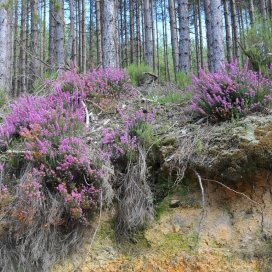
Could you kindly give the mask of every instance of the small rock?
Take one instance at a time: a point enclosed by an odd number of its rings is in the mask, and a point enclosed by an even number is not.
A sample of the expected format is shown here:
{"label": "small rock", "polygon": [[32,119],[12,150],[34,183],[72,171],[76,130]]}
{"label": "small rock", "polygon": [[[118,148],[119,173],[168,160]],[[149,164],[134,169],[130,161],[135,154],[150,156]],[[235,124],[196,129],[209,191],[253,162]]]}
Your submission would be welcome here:
{"label": "small rock", "polygon": [[179,207],[181,203],[180,200],[171,200],[170,204],[170,208],[174,208]]}

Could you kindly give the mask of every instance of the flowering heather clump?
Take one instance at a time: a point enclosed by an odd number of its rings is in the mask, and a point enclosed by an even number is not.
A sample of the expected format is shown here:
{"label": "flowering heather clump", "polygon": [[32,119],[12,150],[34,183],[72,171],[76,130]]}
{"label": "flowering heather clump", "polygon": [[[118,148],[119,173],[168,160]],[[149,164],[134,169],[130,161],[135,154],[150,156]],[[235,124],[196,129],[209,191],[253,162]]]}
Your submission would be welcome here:
{"label": "flowering heather clump", "polygon": [[135,151],[138,146],[139,141],[144,140],[141,137],[143,132],[148,125],[153,123],[155,118],[153,113],[146,113],[142,110],[137,111],[132,114],[128,115],[121,110],[119,110],[119,114],[122,120],[123,126],[122,128],[118,128],[113,130],[104,129],[103,134],[102,143],[106,148],[107,152],[111,158],[116,159],[129,154],[131,152]]}
{"label": "flowering heather clump", "polygon": [[[93,183],[97,182],[102,176],[102,171],[96,166],[96,162],[90,161],[88,146],[85,142],[84,137],[85,128],[84,113],[84,109],[81,104],[78,95],[72,95],[68,92],[59,90],[55,93],[44,97],[39,97],[23,96],[16,102],[12,104],[10,113],[4,118],[4,122],[0,128],[0,136],[2,148],[12,148],[15,142],[20,148],[24,157],[25,162],[29,162],[33,167],[31,174],[43,182],[50,191],[55,193],[59,192],[57,188],[59,184],[65,184],[67,191],[67,195],[72,195],[75,190],[84,190],[89,193],[89,199],[92,191],[94,200],[98,191],[93,190]],[[87,205],[83,206],[80,214],[81,219],[84,219],[83,211]],[[90,189],[81,187],[86,183],[91,184]],[[28,189],[24,188],[25,194],[28,195]],[[70,211],[72,211],[70,207],[66,207]],[[78,217],[72,216],[74,218],[79,219]]]}
{"label": "flowering heather clump", "polygon": [[194,77],[192,86],[190,87],[194,95],[192,102],[192,108],[204,115],[212,116],[219,120],[227,120],[233,117],[237,117],[242,116],[250,112],[261,110],[265,107],[268,106],[271,100],[272,81],[266,78],[259,73],[249,70],[247,64],[243,68],[239,68],[238,63],[235,62],[231,64],[225,64],[221,72],[215,73],[206,73],[203,69],[200,73],[200,78]]}
{"label": "flowering heather clump", "polygon": [[117,98],[123,95],[131,95],[132,91],[131,86],[128,84],[129,78],[125,70],[117,68],[99,68],[99,69],[91,71],[86,74],[84,78],[86,83],[86,87],[85,91],[87,96],[90,97],[98,95],[101,95],[115,97]]}

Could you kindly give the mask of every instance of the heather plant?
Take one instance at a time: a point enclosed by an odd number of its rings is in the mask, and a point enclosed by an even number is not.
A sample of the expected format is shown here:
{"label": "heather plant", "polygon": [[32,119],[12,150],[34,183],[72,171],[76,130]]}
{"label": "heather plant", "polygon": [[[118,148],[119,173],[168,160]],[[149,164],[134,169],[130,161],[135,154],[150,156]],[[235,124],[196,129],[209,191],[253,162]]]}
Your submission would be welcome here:
{"label": "heather plant", "polygon": [[127,74],[124,70],[117,68],[99,68],[99,69],[87,72],[84,78],[86,85],[85,92],[88,97],[92,97],[98,95],[114,97],[118,98],[119,97],[126,94],[130,94],[131,88],[129,84],[128,85],[129,78]]}
{"label": "heather plant", "polygon": [[[77,193],[85,197],[88,191],[90,201],[95,198],[96,190],[89,191],[86,187],[86,183],[91,184],[90,189],[101,177],[102,173],[96,166],[96,162],[90,160],[88,147],[84,139],[85,128],[84,115],[84,110],[80,102],[80,98],[77,94],[72,95],[68,92],[58,91],[45,97],[38,97],[24,96],[12,104],[10,113],[5,118],[0,133],[2,148],[11,149],[16,144],[20,156],[16,157],[18,161],[23,153],[24,161],[33,165],[32,174],[46,184],[46,188],[55,193],[61,192],[58,189],[60,184],[64,184],[67,189],[67,194],[73,195],[76,187]],[[84,220],[84,215],[83,211],[86,207],[81,200],[78,207],[80,216],[76,217],[68,204],[66,209],[71,213],[71,217]]]}
{"label": "heather plant", "polygon": [[240,117],[254,111],[261,111],[270,105],[272,96],[271,98],[272,81],[266,78],[260,73],[249,70],[248,66],[246,64],[243,68],[239,68],[237,61],[231,64],[225,64],[221,72],[215,73],[205,72],[204,70],[200,71],[200,77],[193,76],[193,83],[190,89],[193,93],[192,108],[203,115],[210,116],[219,120],[228,120],[234,117]]}
{"label": "heather plant", "polygon": [[113,160],[126,159],[133,160],[134,156],[139,144],[148,147],[149,144],[150,146],[151,140],[149,137],[153,137],[153,133],[150,126],[154,121],[154,113],[146,113],[142,110],[137,111],[128,115],[121,110],[119,110],[119,114],[121,118],[122,122],[122,127],[110,130],[106,128],[103,132],[102,144],[103,144],[107,153]]}

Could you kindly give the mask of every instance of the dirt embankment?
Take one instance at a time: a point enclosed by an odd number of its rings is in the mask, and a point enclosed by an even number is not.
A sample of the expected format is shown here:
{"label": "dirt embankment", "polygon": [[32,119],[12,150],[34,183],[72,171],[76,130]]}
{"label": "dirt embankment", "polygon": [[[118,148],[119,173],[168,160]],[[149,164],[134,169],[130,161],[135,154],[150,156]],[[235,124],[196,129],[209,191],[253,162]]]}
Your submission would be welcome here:
{"label": "dirt embankment", "polygon": [[[172,127],[163,138],[159,156],[163,158],[157,178],[174,168],[177,174],[177,168],[181,170],[179,174],[186,177],[164,199],[157,207],[157,218],[141,231],[124,244],[118,245],[115,241],[113,222],[114,213],[104,213],[95,239],[92,244],[93,231],[89,232],[81,252],[72,256],[61,264],[55,267],[53,271],[95,271],[154,272],[159,271],[172,272],[188,272],[192,271],[203,272],[237,271],[242,272],[272,271],[272,178],[271,170],[272,148],[272,116],[250,116],[238,122],[219,125],[199,124],[194,124],[190,121]],[[197,173],[200,175],[205,197],[203,206],[201,190]],[[175,115],[176,120],[185,120]]]}

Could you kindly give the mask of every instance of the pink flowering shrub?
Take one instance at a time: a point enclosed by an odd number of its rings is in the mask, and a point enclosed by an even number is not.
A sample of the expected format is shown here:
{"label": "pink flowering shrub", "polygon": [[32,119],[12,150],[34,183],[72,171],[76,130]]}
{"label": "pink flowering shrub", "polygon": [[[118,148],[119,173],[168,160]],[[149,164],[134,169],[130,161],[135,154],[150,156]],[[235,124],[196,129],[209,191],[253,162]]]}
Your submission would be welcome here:
{"label": "pink flowering shrub", "polygon": [[192,108],[203,115],[215,117],[218,120],[227,120],[233,117],[239,117],[251,112],[261,110],[270,105],[271,99],[272,81],[266,78],[259,73],[249,70],[247,64],[243,68],[239,68],[238,63],[236,62],[230,64],[225,64],[221,72],[215,73],[206,73],[203,69],[200,73],[200,78],[193,77],[193,83],[190,88],[194,95],[192,101]]}
{"label": "pink flowering shrub", "polygon": [[[38,97],[24,96],[12,104],[10,113],[5,117],[4,122],[0,128],[0,135],[2,148],[8,149],[16,143],[24,156],[24,161],[30,163],[33,167],[32,173],[37,179],[42,181],[51,192],[60,193],[58,185],[63,184],[66,186],[66,199],[70,194],[71,198],[75,190],[79,193],[89,194],[88,197],[94,201],[89,201],[90,205],[94,203],[98,191],[94,189],[94,184],[98,182],[102,175],[102,171],[98,167],[96,162],[90,160],[89,150],[84,138],[85,130],[84,110],[80,102],[78,94],[72,95],[68,92],[58,91],[45,97]],[[84,202],[79,202],[77,208],[79,211],[80,216],[75,216],[71,208],[64,199],[67,209],[71,214],[72,218],[84,220],[84,211],[87,205],[81,206]],[[27,188],[24,188],[26,195],[28,194]],[[17,160],[21,161],[18,156]],[[86,187],[86,183],[90,185]]]}
{"label": "pink flowering shrub", "polygon": [[143,133],[149,126],[149,125],[154,123],[155,118],[154,113],[146,113],[142,110],[137,111],[131,114],[126,114],[121,110],[118,111],[122,121],[122,127],[110,130],[105,128],[103,132],[102,144],[103,144],[107,153],[113,160],[117,160],[123,157],[131,156],[137,149],[139,143],[144,144]]}
{"label": "pink flowering shrub", "polygon": [[128,83],[129,79],[128,75],[125,70],[117,68],[99,68],[99,69],[87,72],[84,77],[86,84],[86,89],[85,91],[87,96],[93,96],[98,94],[103,95],[109,96],[118,97],[131,91],[131,87]]}

